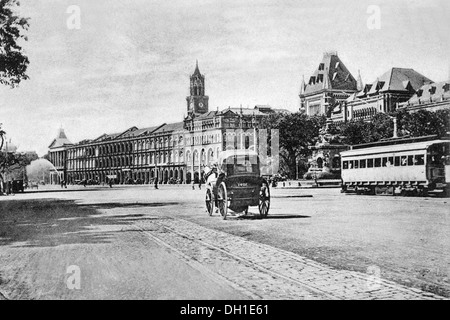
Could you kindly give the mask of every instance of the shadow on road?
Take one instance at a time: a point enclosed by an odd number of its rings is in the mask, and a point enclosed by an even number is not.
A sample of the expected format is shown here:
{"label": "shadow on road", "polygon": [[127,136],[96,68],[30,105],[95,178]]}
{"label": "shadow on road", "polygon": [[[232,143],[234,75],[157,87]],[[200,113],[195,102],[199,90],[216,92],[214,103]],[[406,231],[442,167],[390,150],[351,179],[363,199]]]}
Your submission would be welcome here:
{"label": "shadow on road", "polygon": [[311,218],[311,216],[299,215],[268,215],[267,217],[263,218],[258,214],[254,214],[256,215],[245,215],[237,216],[238,219],[249,220],[258,220],[277,219],[300,219]]}
{"label": "shadow on road", "polygon": [[79,244],[88,243],[99,244],[111,242],[115,233],[120,231],[135,220],[148,218],[141,214],[106,215],[100,209],[154,207],[177,204],[175,203],[121,203],[79,204],[72,200],[42,199],[38,200],[4,201],[0,202],[0,246],[13,244],[22,247],[54,247],[69,244]]}
{"label": "shadow on road", "polygon": [[104,209],[125,208],[131,208],[150,207],[161,207],[166,206],[177,205],[180,203],[176,202],[169,202],[163,203],[159,202],[151,203],[137,202],[135,203],[105,203],[83,204],[78,204],[78,206],[83,207],[89,207],[97,209]]}

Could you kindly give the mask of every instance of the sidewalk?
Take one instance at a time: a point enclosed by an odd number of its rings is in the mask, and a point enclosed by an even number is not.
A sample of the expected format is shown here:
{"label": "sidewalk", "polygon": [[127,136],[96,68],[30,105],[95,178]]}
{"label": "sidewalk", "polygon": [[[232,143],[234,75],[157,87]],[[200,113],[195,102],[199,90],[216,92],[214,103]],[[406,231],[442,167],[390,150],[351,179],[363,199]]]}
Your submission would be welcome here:
{"label": "sidewalk", "polygon": [[274,188],[279,189],[297,189],[318,188],[340,188],[341,186],[341,180],[317,180],[317,184],[315,180],[288,180],[290,181],[278,182],[278,186]]}

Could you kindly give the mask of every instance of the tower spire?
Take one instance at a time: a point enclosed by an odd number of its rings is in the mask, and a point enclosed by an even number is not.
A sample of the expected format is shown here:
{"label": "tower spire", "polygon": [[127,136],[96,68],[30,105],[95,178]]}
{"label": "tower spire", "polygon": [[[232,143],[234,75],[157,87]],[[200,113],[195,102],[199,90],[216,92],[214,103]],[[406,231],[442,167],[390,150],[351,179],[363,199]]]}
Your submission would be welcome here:
{"label": "tower spire", "polygon": [[361,75],[360,70],[358,70],[358,76],[357,85],[357,89],[358,91],[362,91],[364,87],[364,86]]}
{"label": "tower spire", "polygon": [[329,71],[327,67],[325,70],[324,76],[323,89],[331,89],[331,82],[329,76]]}
{"label": "tower spire", "polygon": [[198,59],[196,59],[196,67],[194,73],[195,74],[200,74],[199,68],[198,65]]}
{"label": "tower spire", "polygon": [[304,94],[306,86],[305,82],[305,78],[303,74],[302,76],[302,80],[300,90],[300,95]]}

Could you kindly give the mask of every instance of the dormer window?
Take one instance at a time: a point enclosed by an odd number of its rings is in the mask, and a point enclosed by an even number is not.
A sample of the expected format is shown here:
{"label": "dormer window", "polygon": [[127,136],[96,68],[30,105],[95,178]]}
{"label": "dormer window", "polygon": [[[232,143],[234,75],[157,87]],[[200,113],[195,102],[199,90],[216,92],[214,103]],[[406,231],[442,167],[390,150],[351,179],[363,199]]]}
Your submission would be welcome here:
{"label": "dormer window", "polygon": [[323,82],[324,76],[323,74],[318,74],[317,78],[317,82]]}
{"label": "dormer window", "polygon": [[450,91],[450,83],[445,83],[442,88],[443,88],[444,92],[446,92]]}
{"label": "dormer window", "polygon": [[321,63],[319,66],[319,71],[325,70],[324,69],[324,63]]}
{"label": "dormer window", "polygon": [[419,89],[419,91],[418,89],[416,93],[418,97],[421,97],[423,93],[423,89]]}
{"label": "dormer window", "polygon": [[385,83],[385,82],[380,81],[377,83],[376,90],[381,90],[383,87]]}
{"label": "dormer window", "polygon": [[335,69],[338,69],[339,65],[340,67],[340,62],[336,62],[335,67]]}
{"label": "dormer window", "polygon": [[431,86],[429,89],[430,94],[435,94],[436,90],[436,87],[435,86]]}
{"label": "dormer window", "polygon": [[333,75],[332,80],[334,81],[335,80],[337,76],[337,72],[336,71]]}
{"label": "dormer window", "polygon": [[311,77],[309,83],[309,85],[311,85],[315,84],[316,80],[316,78],[315,77]]}

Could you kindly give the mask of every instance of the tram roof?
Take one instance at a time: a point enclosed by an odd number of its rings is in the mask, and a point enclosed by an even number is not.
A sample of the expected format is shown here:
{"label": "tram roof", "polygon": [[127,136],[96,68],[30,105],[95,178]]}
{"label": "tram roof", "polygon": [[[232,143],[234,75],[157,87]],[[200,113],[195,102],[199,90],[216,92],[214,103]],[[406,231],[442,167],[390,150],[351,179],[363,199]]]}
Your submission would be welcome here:
{"label": "tram roof", "polygon": [[364,148],[359,148],[351,150],[341,152],[341,157],[358,156],[356,155],[373,154],[378,153],[391,152],[395,151],[397,152],[404,151],[421,150],[425,150],[430,146],[434,144],[441,143],[450,143],[450,139],[436,139],[432,140],[417,142],[398,144],[393,144],[377,146],[368,146]]}

